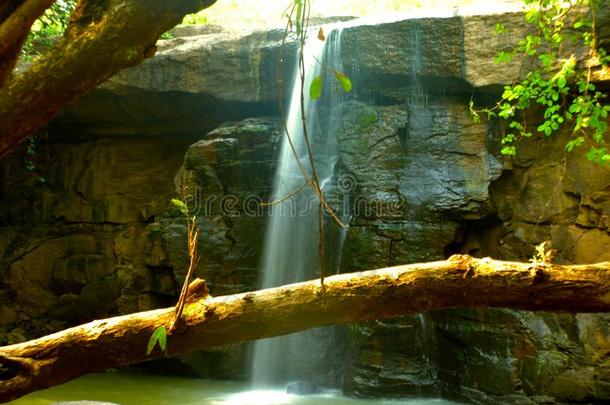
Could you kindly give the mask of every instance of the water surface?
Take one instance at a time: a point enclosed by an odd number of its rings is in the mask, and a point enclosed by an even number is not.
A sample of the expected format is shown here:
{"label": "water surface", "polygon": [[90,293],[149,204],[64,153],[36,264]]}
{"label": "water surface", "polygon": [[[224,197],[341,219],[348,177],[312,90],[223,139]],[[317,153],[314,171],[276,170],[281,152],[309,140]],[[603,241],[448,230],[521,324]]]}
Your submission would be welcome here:
{"label": "water surface", "polygon": [[282,391],[272,390],[251,391],[248,383],[229,382],[139,374],[128,374],[116,372],[88,375],[60,386],[31,394],[10,403],[12,405],[48,405],[60,401],[77,401],[82,400],[112,402],[123,405],[280,405],[288,404],[303,405],[370,405],[374,404],[391,405],[451,405],[456,403],[442,400],[367,400],[347,398],[333,393],[305,396],[289,395]]}

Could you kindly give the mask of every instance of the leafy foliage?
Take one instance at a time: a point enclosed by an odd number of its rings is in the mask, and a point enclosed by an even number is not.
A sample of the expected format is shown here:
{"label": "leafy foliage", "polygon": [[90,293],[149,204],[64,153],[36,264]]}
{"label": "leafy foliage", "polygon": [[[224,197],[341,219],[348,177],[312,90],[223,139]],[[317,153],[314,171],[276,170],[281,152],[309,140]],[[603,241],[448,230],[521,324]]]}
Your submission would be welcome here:
{"label": "leafy foliage", "polygon": [[195,14],[191,14],[187,15],[183,18],[182,25],[205,25],[209,23],[207,16],[202,13],[197,13]]}
{"label": "leafy foliage", "polygon": [[33,26],[22,50],[22,55],[27,59],[42,54],[53,45],[54,38],[62,35],[70,20],[70,16],[76,5],[76,0],[57,0],[37,21]]}
{"label": "leafy foliage", "polygon": [[36,154],[37,142],[35,137],[28,137],[25,142],[26,148],[26,158],[24,162],[24,166],[27,171],[34,173],[37,167],[35,161],[34,163],[34,158]]}
{"label": "leafy foliage", "polygon": [[[318,99],[322,96],[323,80],[323,75],[319,75],[313,79],[310,85],[310,95],[311,99]],[[334,75],[344,92],[351,92],[352,88],[352,83],[350,78],[345,74],[339,71],[333,70]]]}
{"label": "leafy foliage", "polygon": [[37,163],[39,151],[39,138],[35,136],[27,137],[25,143],[25,154],[23,163],[23,167],[32,175],[34,180],[36,184],[41,185],[46,184],[46,179],[41,173],[41,169]]}
{"label": "leafy foliage", "polygon": [[177,199],[173,198],[175,199],[171,199],[171,202],[174,206],[180,210],[180,212],[188,217],[189,213],[189,210],[187,205],[184,201]]}
{"label": "leafy foliage", "polygon": [[199,230],[196,216],[191,216],[187,203],[186,186],[182,190],[182,200],[176,199],[175,198],[171,200],[172,205],[178,209],[185,216],[187,228],[187,245],[189,257],[190,258],[189,265],[178,301],[176,305],[174,318],[171,322],[169,328],[170,335],[175,329],[180,321],[185,305],[191,278],[192,278],[194,271],[198,268],[199,258],[197,248],[199,237]]}
{"label": "leafy foliage", "polygon": [[[480,111],[491,117],[499,117],[508,122],[508,129],[501,141],[503,155],[516,156],[518,140],[531,137],[536,133],[549,137],[565,126],[570,126],[573,134],[564,147],[569,151],[581,146],[588,140],[591,146],[587,155],[590,160],[603,164],[610,164],[610,153],[606,146],[607,118],[610,106],[603,103],[606,96],[591,81],[591,67],[578,69],[575,56],[566,52],[566,41],[584,45],[590,49],[590,57],[604,67],[610,62],[610,58],[603,49],[597,49],[595,41],[594,24],[591,14],[582,13],[583,7],[591,5],[591,0],[524,0],[528,8],[525,14],[526,21],[534,27],[534,32],[521,39],[513,51],[497,53],[495,60],[498,64],[511,62],[516,59],[535,61],[538,67],[528,73],[523,80],[505,87],[501,98],[494,107],[477,111],[472,101],[470,107],[473,118],[478,121]],[[533,108],[542,109],[544,121],[535,128],[528,127],[524,112]],[[508,29],[501,24],[495,24],[495,35],[507,35]]]}
{"label": "leafy foliage", "polygon": [[151,354],[153,350],[157,343],[162,351],[166,353],[167,351],[167,331],[165,326],[160,326],[155,330],[149,339],[147,347],[147,353],[146,351],[147,356]]}
{"label": "leafy foliage", "polygon": [[[334,69],[329,66],[323,65],[323,70],[330,70],[334,75],[336,79],[341,86],[344,92],[351,92],[352,88],[352,83],[350,78],[344,73]],[[324,76],[324,72],[318,76],[313,79],[310,85],[310,95],[311,99],[315,100],[320,98],[322,94],[323,82]],[[323,28],[320,26],[317,37],[320,41],[325,41],[326,39]],[[302,0],[294,0],[296,5]]]}

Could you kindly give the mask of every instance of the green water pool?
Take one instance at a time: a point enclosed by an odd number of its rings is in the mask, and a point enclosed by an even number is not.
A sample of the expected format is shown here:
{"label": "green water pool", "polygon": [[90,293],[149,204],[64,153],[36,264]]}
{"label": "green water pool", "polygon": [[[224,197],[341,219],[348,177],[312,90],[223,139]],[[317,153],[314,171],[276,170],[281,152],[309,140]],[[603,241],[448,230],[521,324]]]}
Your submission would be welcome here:
{"label": "green water pool", "polygon": [[306,405],[366,405],[373,404],[396,405],[450,405],[456,403],[443,400],[428,399],[406,400],[367,400],[346,398],[334,393],[305,396],[289,395],[282,391],[253,391],[247,383],[195,379],[139,374],[130,374],[113,372],[85,376],[60,386],[31,394],[9,403],[13,405],[48,405],[63,401],[92,401],[111,402],[123,405],[261,405],[281,405],[285,404]]}

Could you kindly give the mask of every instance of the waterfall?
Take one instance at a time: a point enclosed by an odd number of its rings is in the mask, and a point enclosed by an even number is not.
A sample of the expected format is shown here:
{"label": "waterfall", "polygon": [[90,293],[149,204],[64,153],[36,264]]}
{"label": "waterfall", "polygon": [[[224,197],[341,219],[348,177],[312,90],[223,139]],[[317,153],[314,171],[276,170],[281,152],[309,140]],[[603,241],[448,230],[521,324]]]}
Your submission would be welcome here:
{"label": "waterfall", "polygon": [[[284,200],[287,196],[303,187],[305,181],[284,132],[274,182],[274,200],[282,202],[272,206],[263,251],[261,289],[316,278],[320,267],[318,249],[319,237],[318,214],[318,199],[309,187]],[[304,92],[305,96],[304,107],[308,132],[320,184],[325,193],[334,185],[333,173],[337,160],[337,149],[332,130],[340,119],[338,106],[341,95],[334,87],[332,69],[340,69],[340,29],[326,28],[327,40],[321,41],[311,32],[304,47],[305,85]],[[274,338],[257,341],[254,346],[252,373],[253,385],[258,386],[269,386],[307,378],[308,372],[302,369],[323,366],[310,363],[324,362],[322,345],[329,344],[329,328],[320,328],[315,330]],[[311,168],[307,155],[307,146],[304,139],[301,111],[301,83],[298,62],[296,59],[293,80],[286,120],[286,126],[296,152],[309,176]],[[325,76],[322,99],[311,100],[309,96],[309,86],[313,79],[321,74]],[[325,251],[325,255],[338,256],[341,247],[333,246],[335,252]],[[325,258],[324,262],[332,266],[336,260]]]}

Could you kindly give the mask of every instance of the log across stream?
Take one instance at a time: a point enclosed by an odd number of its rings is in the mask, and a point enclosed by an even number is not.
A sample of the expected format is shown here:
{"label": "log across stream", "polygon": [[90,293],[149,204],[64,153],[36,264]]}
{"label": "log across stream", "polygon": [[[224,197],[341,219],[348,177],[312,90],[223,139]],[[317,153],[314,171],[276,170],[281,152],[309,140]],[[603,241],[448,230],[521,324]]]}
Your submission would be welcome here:
{"label": "log across stream", "polygon": [[[218,297],[208,296],[206,284],[197,279],[193,283],[180,325],[168,340],[168,356],[239,342],[281,335],[319,326],[389,318],[439,309],[469,307],[494,307],[565,312],[610,312],[610,262],[565,266],[543,263],[504,262],[487,258],[478,259],[462,255],[455,255],[444,261],[414,264],[328,277],[323,287],[315,280],[247,293]],[[95,321],[34,340],[0,348],[0,402],[17,398],[31,392],[67,382],[82,375],[161,357],[167,354],[157,349],[147,356],[146,351],[147,342],[156,328],[169,325],[174,315],[174,308],[166,308]]]}

